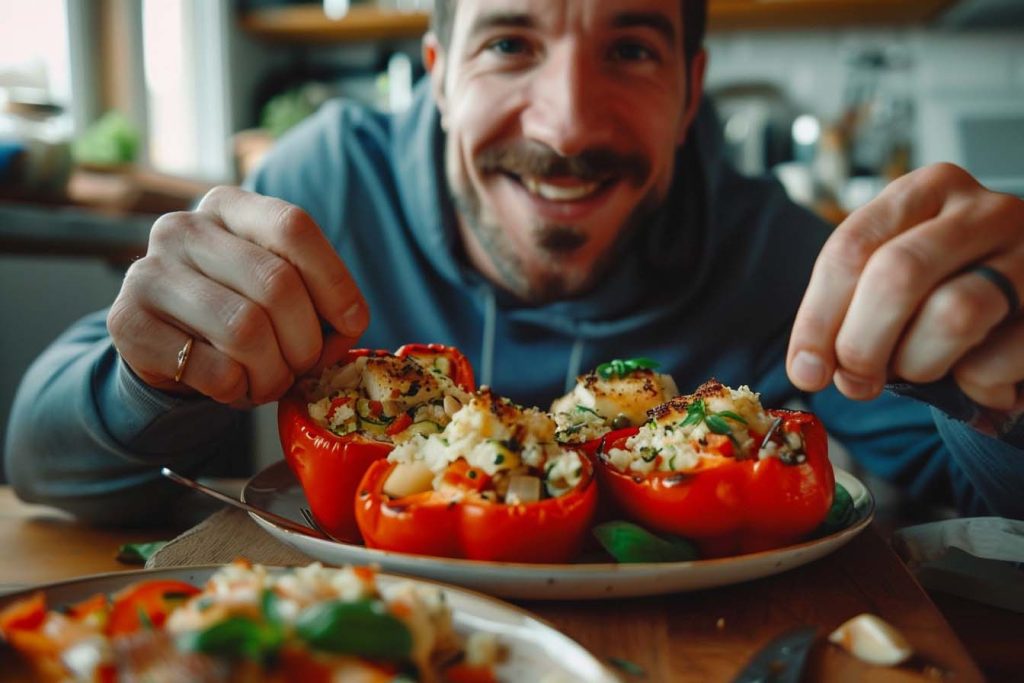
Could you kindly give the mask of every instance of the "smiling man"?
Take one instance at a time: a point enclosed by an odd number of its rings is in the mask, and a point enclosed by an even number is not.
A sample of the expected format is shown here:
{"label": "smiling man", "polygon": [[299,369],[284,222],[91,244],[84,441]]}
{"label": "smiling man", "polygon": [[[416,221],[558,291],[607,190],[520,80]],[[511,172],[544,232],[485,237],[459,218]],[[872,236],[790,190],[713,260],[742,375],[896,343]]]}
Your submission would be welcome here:
{"label": "smiling man", "polygon": [[[423,48],[429,73],[407,113],[388,115],[342,101],[329,104],[279,143],[245,189],[217,188],[194,211],[164,216],[154,224],[146,257],[133,264],[112,307],[76,324],[32,365],[16,398],[6,450],[7,473],[22,498],[61,506],[91,520],[112,523],[157,518],[177,491],[157,475],[157,464],[194,472],[214,467],[245,443],[240,409],[278,399],[302,373],[355,344],[386,349],[417,341],[456,344],[473,360],[479,382],[523,403],[546,405],[585,370],[616,357],[653,356],[685,392],[713,376],[730,385],[749,384],[770,407],[801,397],[864,466],[902,486],[919,501],[956,505],[962,512],[1024,517],[1024,429],[1017,425],[1024,374],[1024,325],[1017,300],[1024,288],[1024,202],[983,188],[962,170],[946,165],[924,168],[900,179],[834,231],[787,199],[777,182],[741,177],[725,161],[714,113],[703,100],[705,2],[698,0],[442,0]],[[887,383],[926,402],[881,391]]]}
{"label": "smiling man", "polygon": [[[459,213],[460,233],[471,263],[489,279],[527,301],[541,303],[587,291],[608,268],[610,254],[634,232],[654,220],[669,191],[675,169],[675,151],[684,141],[700,101],[705,54],[685,44],[684,20],[677,3],[593,2],[568,3],[468,2],[439,6],[435,34],[426,41],[426,57],[446,139],[445,173]],[[691,22],[704,21],[691,10]]]}

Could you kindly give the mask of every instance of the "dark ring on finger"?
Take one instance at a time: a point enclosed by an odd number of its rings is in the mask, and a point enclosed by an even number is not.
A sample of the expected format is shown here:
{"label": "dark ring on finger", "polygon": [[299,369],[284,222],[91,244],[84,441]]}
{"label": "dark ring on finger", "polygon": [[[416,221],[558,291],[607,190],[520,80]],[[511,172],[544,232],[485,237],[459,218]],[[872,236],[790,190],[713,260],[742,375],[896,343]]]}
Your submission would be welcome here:
{"label": "dark ring on finger", "polygon": [[1018,294],[1012,281],[1003,273],[988,265],[980,264],[969,269],[968,272],[976,274],[984,278],[993,284],[1001,291],[1005,298],[1009,307],[1009,311],[1007,318],[1016,314],[1020,308],[1020,302]]}

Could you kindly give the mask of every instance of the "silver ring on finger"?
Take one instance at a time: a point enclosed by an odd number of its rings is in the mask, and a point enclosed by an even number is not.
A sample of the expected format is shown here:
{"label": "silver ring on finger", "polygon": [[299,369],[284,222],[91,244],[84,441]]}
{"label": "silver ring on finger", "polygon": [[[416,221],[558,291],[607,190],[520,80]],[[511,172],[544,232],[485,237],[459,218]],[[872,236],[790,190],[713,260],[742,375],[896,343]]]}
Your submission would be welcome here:
{"label": "silver ring on finger", "polygon": [[177,354],[175,374],[173,378],[176,383],[180,383],[190,357],[194,342],[194,337],[189,336],[186,341]]}

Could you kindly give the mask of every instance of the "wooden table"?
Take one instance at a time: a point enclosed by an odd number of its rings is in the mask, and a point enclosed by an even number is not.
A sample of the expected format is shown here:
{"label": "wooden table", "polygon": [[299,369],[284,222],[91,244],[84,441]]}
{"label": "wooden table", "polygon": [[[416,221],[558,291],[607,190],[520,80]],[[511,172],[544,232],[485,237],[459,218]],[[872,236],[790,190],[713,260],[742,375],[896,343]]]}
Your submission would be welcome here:
{"label": "wooden table", "polygon": [[[791,626],[810,624],[818,627],[822,636],[849,617],[865,611],[874,612],[902,630],[920,655],[910,665],[899,669],[870,668],[820,639],[812,652],[805,680],[911,681],[916,680],[979,681],[986,679],[972,657],[984,654],[999,670],[987,672],[992,680],[1009,680],[1024,667],[1024,654],[1020,647],[1024,633],[1024,616],[970,603],[972,640],[986,645],[970,653],[933,601],[925,593],[875,529],[870,528],[841,550],[819,561],[773,577],[717,589],[648,598],[607,601],[531,602],[520,603],[602,657],[624,659],[644,670],[643,678],[620,671],[624,680],[665,681],[705,681],[730,680],[754,652],[773,637]],[[118,531],[91,529],[50,508],[21,504],[7,486],[0,489],[0,586],[8,589],[100,572],[132,569],[114,560],[119,544],[170,538],[176,530]]]}

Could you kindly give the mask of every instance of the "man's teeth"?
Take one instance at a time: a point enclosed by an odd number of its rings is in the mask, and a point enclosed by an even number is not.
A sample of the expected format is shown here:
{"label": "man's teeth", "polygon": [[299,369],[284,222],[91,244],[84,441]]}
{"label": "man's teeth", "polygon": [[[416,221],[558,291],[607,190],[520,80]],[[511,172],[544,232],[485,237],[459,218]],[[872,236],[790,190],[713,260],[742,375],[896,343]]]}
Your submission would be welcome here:
{"label": "man's teeth", "polygon": [[555,201],[572,201],[584,198],[594,193],[601,186],[600,182],[583,183],[569,186],[549,184],[541,181],[534,177],[523,177],[523,182],[528,191],[545,199]]}

